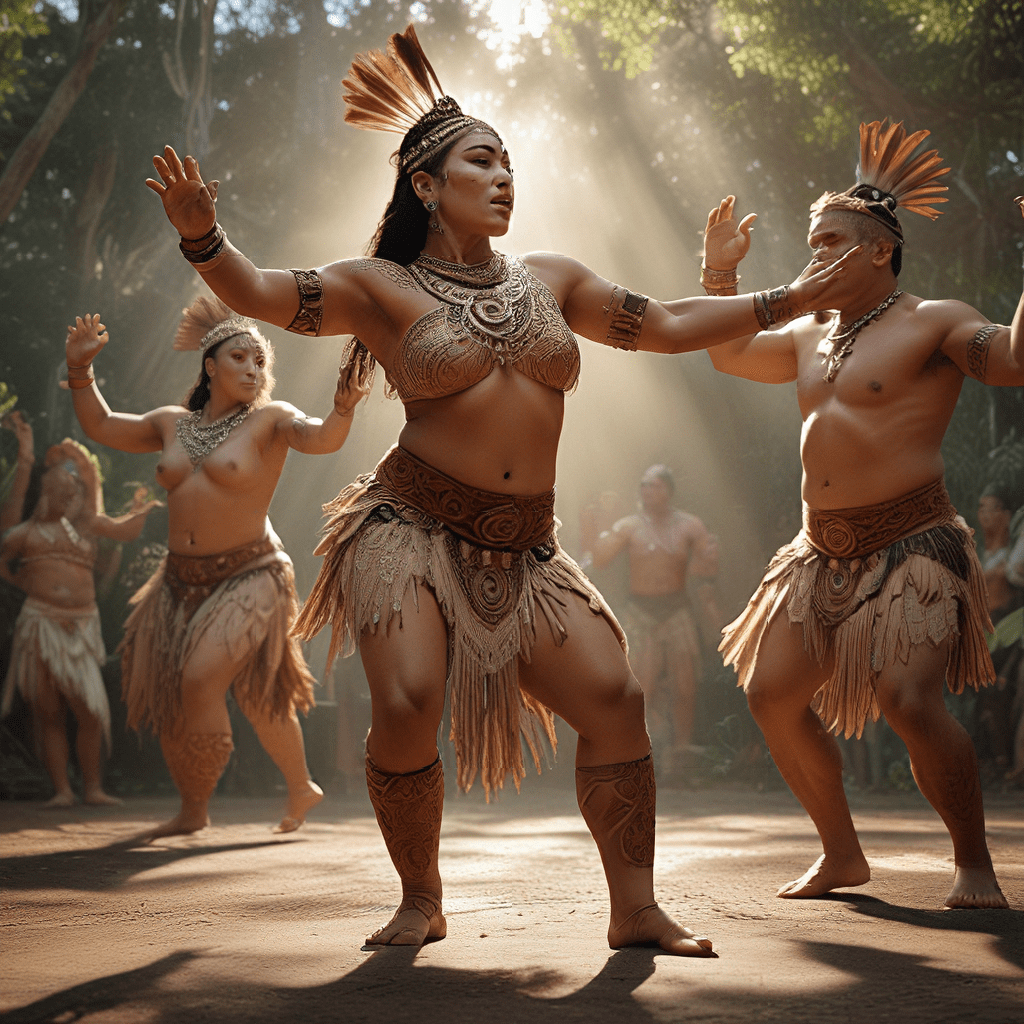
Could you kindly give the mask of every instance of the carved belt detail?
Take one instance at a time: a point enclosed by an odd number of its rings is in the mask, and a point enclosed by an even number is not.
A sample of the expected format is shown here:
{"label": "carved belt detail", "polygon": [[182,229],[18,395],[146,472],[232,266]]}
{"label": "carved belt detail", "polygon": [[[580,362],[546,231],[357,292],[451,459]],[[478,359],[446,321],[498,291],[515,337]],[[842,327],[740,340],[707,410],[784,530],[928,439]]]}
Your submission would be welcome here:
{"label": "carved belt detail", "polygon": [[533,548],[540,561],[548,560],[553,552],[551,541],[554,522],[554,490],[539,495],[523,496],[492,492],[472,487],[446,475],[396,445],[376,468],[375,475],[377,482],[405,503],[435,519],[461,538],[477,546],[499,552],[523,552]]}
{"label": "carved belt detail", "polygon": [[214,590],[219,584],[235,575],[245,565],[277,550],[277,545],[269,536],[252,543],[232,550],[207,556],[193,556],[170,553],[166,556],[165,581],[176,601],[185,605],[187,618],[191,618],[197,608]]}
{"label": "carved belt detail", "polygon": [[[943,481],[940,477],[932,483],[892,501],[870,506],[830,510],[813,509],[805,505],[803,511],[803,529],[810,543],[821,552],[834,558],[861,558],[884,549],[909,536],[952,521],[956,518],[956,512],[949,500]],[[838,591],[844,589],[845,581],[837,577],[832,583]]]}

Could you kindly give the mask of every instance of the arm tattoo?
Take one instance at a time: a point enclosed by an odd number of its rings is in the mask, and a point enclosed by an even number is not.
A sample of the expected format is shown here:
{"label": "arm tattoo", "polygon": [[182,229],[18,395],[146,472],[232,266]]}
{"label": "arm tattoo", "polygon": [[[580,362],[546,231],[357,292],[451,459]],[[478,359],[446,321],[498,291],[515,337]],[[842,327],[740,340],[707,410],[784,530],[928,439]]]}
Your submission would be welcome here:
{"label": "arm tattoo", "polygon": [[295,276],[299,298],[299,307],[295,316],[286,329],[294,333],[312,336],[319,336],[323,314],[323,283],[317,270],[301,270],[293,269],[289,271]]}
{"label": "arm tattoo", "polygon": [[988,355],[992,336],[1001,329],[999,324],[989,324],[979,329],[967,345],[967,357],[968,371],[970,375],[981,382],[985,382]]}
{"label": "arm tattoo", "polygon": [[639,336],[649,298],[613,285],[611,297],[607,306],[603,307],[603,312],[610,314],[610,322],[606,338],[607,343],[611,346],[629,351],[636,351]]}
{"label": "arm tattoo", "polygon": [[371,270],[376,272],[401,288],[416,290],[418,286],[412,276],[404,267],[389,260],[377,258],[366,258],[351,261],[348,265],[354,274]]}

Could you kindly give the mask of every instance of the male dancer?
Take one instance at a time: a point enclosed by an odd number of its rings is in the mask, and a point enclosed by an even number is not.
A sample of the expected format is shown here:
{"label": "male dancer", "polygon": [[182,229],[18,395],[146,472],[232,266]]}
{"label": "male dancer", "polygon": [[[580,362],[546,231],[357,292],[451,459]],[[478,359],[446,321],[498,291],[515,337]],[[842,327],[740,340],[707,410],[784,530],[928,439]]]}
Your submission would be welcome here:
{"label": "male dancer", "polygon": [[[723,372],[767,383],[796,382],[802,417],[804,530],[779,551],[745,612],[724,630],[724,660],[736,666],[754,716],[765,735],[775,762],[816,826],[825,852],[804,874],[779,890],[779,897],[810,897],[869,881],[870,870],[857,838],[844,794],[839,747],[830,732],[860,733],[867,716],[883,713],[909,749],[916,782],[950,830],[956,874],[946,907],[1005,907],[985,841],[982,799],[976,757],[970,738],[943,706],[943,678],[953,692],[989,684],[994,678],[984,639],[988,621],[982,574],[970,532],[950,505],[942,483],[941,443],[966,375],[1000,386],[1024,385],[1024,301],[1019,305],[1011,328],[996,326],[964,302],[924,300],[898,290],[903,234],[895,212],[900,205],[933,218],[940,159],[934,152],[911,158],[927,131],[906,137],[902,125],[862,124],[860,182],[842,194],[826,193],[812,206],[808,240],[814,269],[852,252],[845,275],[833,281],[822,298],[835,317],[810,316],[709,350],[714,365]],[[703,280],[715,293],[731,293],[730,277],[749,244],[750,217],[736,225],[731,196],[709,215]]]}
{"label": "male dancer", "polygon": [[593,548],[593,565],[600,570],[626,549],[629,562],[629,592],[625,609],[624,623],[631,650],[631,662],[646,699],[649,724],[655,739],[663,741],[659,759],[664,772],[681,768],[690,753],[697,690],[701,666],[701,649],[687,586],[689,572],[707,578],[717,574],[717,543],[698,517],[672,507],[675,483],[669,467],[658,464],[647,468],[640,481],[641,512],[619,519],[611,529],[600,534]]}

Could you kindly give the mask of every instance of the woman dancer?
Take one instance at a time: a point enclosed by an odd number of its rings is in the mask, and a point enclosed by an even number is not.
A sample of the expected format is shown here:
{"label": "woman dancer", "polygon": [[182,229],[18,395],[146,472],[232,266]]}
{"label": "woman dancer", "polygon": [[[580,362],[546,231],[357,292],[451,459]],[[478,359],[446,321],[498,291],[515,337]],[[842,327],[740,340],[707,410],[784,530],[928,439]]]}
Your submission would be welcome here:
{"label": "woman dancer", "polygon": [[297,713],[313,705],[313,682],[296,640],[287,636],[298,608],[292,565],[266,515],[290,447],[314,455],[337,451],[345,441],[362,388],[339,381],[332,412],[323,420],[311,419],[287,402],[271,402],[273,349],[252,321],[238,316],[216,298],[199,297],[185,312],[174,347],[203,351],[202,371],[182,406],[165,406],[141,415],[112,412],[98,390],[90,364],[110,339],[98,315],[80,316],[69,330],[66,346],[69,381],[79,422],[92,440],[126,452],[162,452],[156,479],[167,490],[170,522],[169,553],[160,570],[135,594],[122,648],[122,686],[132,727],[151,726],[160,738],[165,760],[182,799],[179,815],[138,838],[148,841],[159,836],[193,833],[209,824],[207,805],[233,748],[226,696],[229,687],[287,782],[289,806],[276,832],[296,830],[323,794],[309,776]]}
{"label": "woman dancer", "polygon": [[[110,710],[101,670],[106,660],[93,575],[101,536],[123,543],[138,538],[149,512],[161,503],[136,501],[129,513],[112,519],[104,513],[100,476],[87,449],[67,438],[47,451],[39,499],[28,518],[8,531],[0,543],[0,576],[24,590],[26,597],[15,624],[9,667],[0,702],[0,717],[9,713],[16,688],[31,706],[43,761],[56,793],[44,806],[55,808],[71,807],[77,800],[68,777],[67,711],[69,707],[76,719],[76,751],[82,779],[83,803],[95,805],[118,804],[122,801],[105,793],[102,783],[103,744],[110,746]],[[31,456],[31,430],[23,420],[17,426]],[[20,488],[16,498],[19,516],[24,493]]]}
{"label": "woman dancer", "polygon": [[599,594],[557,543],[553,523],[555,461],[565,395],[576,383],[580,358],[573,332],[621,348],[680,353],[728,340],[807,307],[839,264],[775,294],[661,304],[609,283],[570,258],[544,253],[517,260],[492,251],[490,240],[507,232],[515,198],[509,157],[494,128],[466,115],[442,90],[411,29],[390,39],[387,51],[357,56],[348,82],[346,119],[358,126],[403,132],[395,190],[366,259],[347,260],[311,271],[260,270],[229,244],[215,217],[216,182],[205,184],[193,157],[182,163],[171,147],[153,161],[161,181],[148,180],[182,238],[181,251],[226,302],[259,318],[307,335],[358,334],[351,371],[365,381],[377,360],[406,408],[407,421],[395,446],[371,474],[360,477],[331,503],[320,576],[296,626],[303,637],[333,623],[332,650],[359,648],[370,686],[373,720],[367,743],[367,783],[386,845],[402,881],[403,899],[392,920],[367,941],[414,945],[446,935],[437,856],[444,783],[435,737],[449,686],[459,785],[468,789],[478,772],[488,793],[511,772],[517,785],[523,775],[520,730],[537,761],[542,734],[553,740],[553,713],[579,733],[576,758],[578,801],[602,857],[611,896],[610,946],[654,944],[679,955],[713,956],[711,941],[673,922],[653,896],[654,782],[641,691],[626,661],[621,630]]}

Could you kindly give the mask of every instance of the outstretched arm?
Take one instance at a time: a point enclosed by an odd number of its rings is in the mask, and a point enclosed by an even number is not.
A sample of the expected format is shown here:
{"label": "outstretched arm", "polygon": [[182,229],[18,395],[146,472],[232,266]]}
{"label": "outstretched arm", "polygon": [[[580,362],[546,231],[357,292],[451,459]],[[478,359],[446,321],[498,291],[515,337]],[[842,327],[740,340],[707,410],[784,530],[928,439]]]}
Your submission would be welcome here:
{"label": "outstretched arm", "polygon": [[[936,319],[944,339],[940,350],[966,374],[986,384],[1001,386],[1024,386],[1024,294],[1022,294],[1010,327],[993,324],[967,304],[955,301],[922,303],[921,310]],[[1024,216],[1024,196],[1014,200]]]}
{"label": "outstretched arm", "polygon": [[133,508],[126,514],[116,517],[111,517],[104,514],[97,515],[92,525],[92,533],[120,542],[129,542],[139,538],[149,513],[156,507],[162,507],[163,503],[158,500],[150,500]]}
{"label": "outstretched arm", "polygon": [[222,227],[217,223],[215,206],[219,181],[204,182],[196,159],[187,155],[183,163],[172,147],[166,145],[163,155],[152,158],[159,180],[147,179],[145,184],[160,196],[168,219],[181,236],[180,250],[218,297],[237,312],[298,333],[319,335],[358,334],[367,317],[374,316],[374,305],[356,275],[342,261],[311,273],[258,268],[228,241]]}
{"label": "outstretched arm", "polygon": [[[697,297],[659,303],[603,279],[578,262],[555,254],[532,254],[525,262],[547,283],[559,301],[571,330],[595,341],[622,348],[663,353],[678,353],[709,348],[737,338],[744,338],[815,309],[819,297],[835,277],[843,274],[849,254],[832,263],[805,270],[796,281],[784,288],[745,296]],[[747,217],[745,230],[749,231],[750,221]]]}
{"label": "outstretched arm", "polygon": [[101,394],[93,376],[92,362],[109,341],[109,336],[97,313],[76,318],[75,325],[69,326],[66,342],[66,354],[69,371],[68,386],[71,390],[76,415],[83,430],[89,438],[108,447],[131,453],[141,453],[161,451],[163,442],[155,411],[142,415],[112,412]]}
{"label": "outstretched arm", "polygon": [[289,447],[306,454],[325,454],[337,451],[342,447],[349,433],[356,406],[369,393],[369,388],[350,379],[344,365],[339,370],[339,376],[334,399],[334,407],[325,419],[310,419],[296,409],[296,415],[281,419],[275,430],[287,440]]}
{"label": "outstretched arm", "polygon": [[617,521],[612,528],[601,533],[594,544],[592,554],[592,564],[598,569],[603,568],[612,562],[617,555],[625,548],[631,539],[634,525],[631,516]]}

